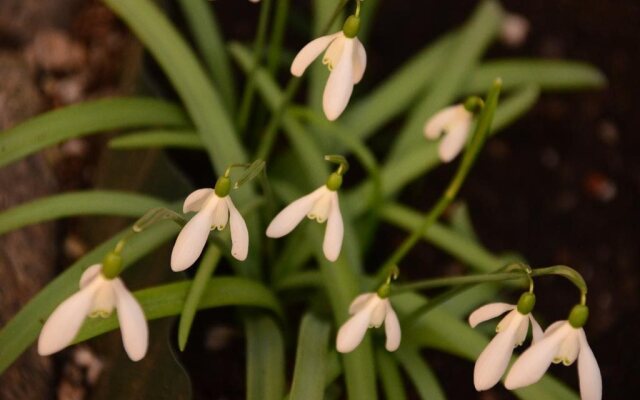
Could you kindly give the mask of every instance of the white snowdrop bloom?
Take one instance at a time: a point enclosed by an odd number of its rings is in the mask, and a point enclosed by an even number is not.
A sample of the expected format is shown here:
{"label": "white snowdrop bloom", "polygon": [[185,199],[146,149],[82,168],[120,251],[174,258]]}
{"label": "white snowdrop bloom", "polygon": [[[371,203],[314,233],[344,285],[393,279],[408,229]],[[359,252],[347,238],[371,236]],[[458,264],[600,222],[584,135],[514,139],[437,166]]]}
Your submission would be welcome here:
{"label": "white snowdrop bloom", "polygon": [[582,327],[586,320],[586,316],[577,323],[571,323],[575,321],[570,315],[569,320],[559,321],[548,327],[543,338],[535,343],[521,355],[511,368],[505,380],[505,387],[511,390],[521,388],[532,384],[540,380],[552,362],[559,363],[569,366],[578,360],[578,373],[580,385],[581,400],[600,400],[602,396],[602,380],[599,367],[592,351],[588,344],[585,333]]}
{"label": "white snowdrop bloom", "polygon": [[49,355],[64,349],[73,341],[87,316],[91,318],[100,317],[107,317],[116,309],[121,331],[124,348],[131,360],[138,361],[145,356],[148,345],[148,328],[142,308],[126,287],[120,278],[108,279],[102,272],[102,264],[97,264],[88,268],[83,274],[80,280],[80,291],[71,296],[59,305],[48,318],[41,331],[38,341],[38,354],[43,355]]}
{"label": "white snowdrop bloom", "polygon": [[463,149],[469,135],[473,114],[466,109],[463,104],[459,104],[442,109],[438,112],[426,122],[424,129],[424,134],[427,139],[434,140],[438,139],[444,132],[444,136],[439,145],[438,151],[441,161],[447,163],[454,159]]}
{"label": "white snowdrop bloom", "polygon": [[532,293],[524,293],[519,304],[530,301],[528,309],[507,303],[491,303],[483,306],[474,311],[469,317],[469,324],[474,328],[480,323],[497,317],[505,312],[509,312],[496,327],[496,335],[482,352],[475,363],[474,374],[474,385],[477,391],[487,390],[498,383],[506,370],[514,348],[524,343],[531,322],[534,343],[541,338],[543,334],[542,329],[530,313],[533,307],[533,301],[527,299],[536,299]]}
{"label": "white snowdrop bloom", "polygon": [[344,323],[340,328],[337,335],[337,350],[342,353],[347,353],[353,351],[361,342],[368,328],[379,328],[384,321],[385,326],[386,342],[385,346],[388,351],[394,351],[398,349],[401,339],[401,330],[398,318],[388,298],[381,298],[378,293],[372,292],[362,294],[356,297],[350,306],[349,311],[351,318]]}
{"label": "white snowdrop bloom", "polygon": [[336,33],[320,37],[312,41],[302,48],[293,61],[290,70],[294,76],[300,77],[311,63],[324,51],[323,62],[331,72],[328,79],[323,95],[323,109],[326,116],[330,121],[337,119],[346,108],[353,90],[353,86],[361,80],[366,68],[367,58],[365,48],[356,36],[359,28],[359,19],[351,15],[345,23],[343,30]]}
{"label": "white snowdrop bloom", "polygon": [[[234,205],[229,195],[229,179],[224,177],[219,179],[215,190],[208,188],[196,190],[187,197],[183,206],[183,212],[198,212],[195,216],[184,226],[177,238],[171,256],[171,267],[173,271],[182,271],[194,264],[202,252],[207,241],[209,233],[212,229],[222,230],[230,223],[232,247],[231,252],[234,257],[241,261],[245,260],[248,254],[249,240],[248,230],[245,221]],[[218,190],[220,183],[226,179],[226,188]]]}
{"label": "white snowdrop bloom", "polygon": [[[267,236],[273,238],[279,238],[288,234],[300,223],[305,216],[320,223],[327,222],[323,244],[323,251],[325,256],[329,261],[333,261],[337,260],[341,250],[344,233],[344,229],[342,217],[340,210],[337,190],[339,187],[332,186],[330,177],[326,185],[322,186],[311,193],[296,200],[289,205],[277,214],[269,225],[266,231]],[[343,178],[339,177],[340,183]]]}
{"label": "white snowdrop bloom", "polygon": [[500,29],[500,38],[503,43],[510,47],[516,48],[522,46],[526,39],[530,29],[530,22],[523,16],[518,14],[508,13],[503,19]]}

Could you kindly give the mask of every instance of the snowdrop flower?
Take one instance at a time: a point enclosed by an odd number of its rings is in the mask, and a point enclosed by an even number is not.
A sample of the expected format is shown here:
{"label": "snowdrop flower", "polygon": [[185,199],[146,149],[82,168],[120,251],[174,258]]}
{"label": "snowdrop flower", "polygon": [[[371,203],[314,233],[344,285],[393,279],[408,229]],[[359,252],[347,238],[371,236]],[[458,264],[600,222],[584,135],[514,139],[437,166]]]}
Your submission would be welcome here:
{"label": "snowdrop flower", "polygon": [[538,341],[522,354],[514,364],[508,374],[505,381],[505,387],[511,390],[531,385],[541,379],[551,363],[562,363],[568,366],[578,359],[578,373],[580,385],[581,400],[600,400],[602,396],[602,380],[599,367],[592,351],[588,344],[583,327],[588,317],[588,308],[583,305],[577,305],[572,310],[568,320],[556,322],[547,328],[542,339]]}
{"label": "snowdrop flower", "polygon": [[327,181],[327,183],[309,194],[296,200],[277,214],[267,228],[266,235],[272,238],[279,238],[288,234],[300,223],[305,216],[320,223],[327,222],[323,245],[323,251],[326,258],[332,262],[337,260],[341,250],[344,232],[343,222],[340,210],[337,190],[339,189],[342,183],[342,176],[337,173],[332,173]]}
{"label": "snowdrop flower", "polygon": [[234,257],[241,261],[245,260],[248,254],[249,238],[248,231],[245,221],[234,205],[229,195],[231,183],[229,177],[223,176],[216,181],[215,189],[206,188],[197,190],[191,193],[186,199],[183,206],[183,212],[198,212],[195,216],[184,226],[177,238],[171,256],[171,267],[173,271],[182,271],[194,264],[202,252],[207,241],[209,233],[212,229],[223,230],[230,221],[232,247],[231,252]]}
{"label": "snowdrop flower", "polygon": [[80,291],[71,296],[59,305],[48,318],[41,331],[38,341],[38,353],[43,356],[52,354],[65,348],[73,341],[87,316],[91,318],[100,317],[107,318],[116,309],[121,331],[123,344],[126,352],[132,361],[139,361],[145,356],[148,345],[148,328],[142,308],[117,275],[121,269],[121,260],[118,254],[110,253],[103,264],[97,264],[90,267],[82,274],[80,281]]}
{"label": "snowdrop flower", "polygon": [[535,295],[528,292],[522,295],[517,306],[505,303],[491,303],[483,306],[474,311],[469,317],[469,324],[474,328],[480,323],[496,317],[508,311],[507,315],[501,320],[496,329],[497,334],[482,352],[475,363],[474,374],[474,385],[477,391],[488,390],[500,381],[507,367],[514,348],[521,345],[525,339],[531,322],[533,338],[534,343],[542,337],[543,333],[541,328],[531,314],[533,308],[535,304]]}
{"label": "snowdrop flower", "polygon": [[302,48],[293,61],[291,68],[292,75],[300,77],[311,63],[326,49],[322,60],[331,72],[324,90],[323,99],[323,109],[326,116],[330,121],[337,119],[346,108],[353,90],[353,86],[361,80],[366,68],[367,58],[365,48],[356,36],[359,29],[359,18],[352,15],[346,20],[342,31],[315,39]]}
{"label": "snowdrop flower", "polygon": [[[383,290],[382,288],[378,293],[373,292],[361,294],[354,299],[350,306],[349,311],[351,318],[344,323],[339,329],[337,337],[337,350],[342,353],[347,353],[353,351],[361,342],[368,328],[374,327],[379,328],[384,321],[385,326],[386,342],[385,346],[388,351],[394,351],[398,349],[401,339],[401,331],[398,318]],[[383,292],[382,297],[379,292]],[[388,290],[386,294],[388,297]]]}
{"label": "snowdrop flower", "polygon": [[473,114],[464,107],[463,103],[445,108],[438,112],[426,122],[424,129],[424,134],[427,139],[434,140],[438,139],[444,132],[444,136],[439,145],[438,151],[441,161],[447,163],[454,159],[463,149],[468,137],[471,125]]}

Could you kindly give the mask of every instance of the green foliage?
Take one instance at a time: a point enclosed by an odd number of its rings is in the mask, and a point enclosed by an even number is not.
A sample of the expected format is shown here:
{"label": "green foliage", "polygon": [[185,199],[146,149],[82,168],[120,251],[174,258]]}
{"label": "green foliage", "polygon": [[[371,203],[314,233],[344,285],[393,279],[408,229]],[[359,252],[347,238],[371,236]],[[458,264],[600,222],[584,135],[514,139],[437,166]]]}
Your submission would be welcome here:
{"label": "green foliage", "polygon": [[[437,376],[420,350],[430,348],[474,361],[489,339],[462,321],[471,308],[496,296],[496,285],[455,290],[432,300],[409,291],[392,299],[400,317],[414,322],[403,326],[402,346],[394,355],[387,353],[375,335],[368,334],[354,352],[337,355],[333,332],[349,318],[348,307],[357,294],[372,290],[377,265],[363,265],[372,258],[365,254],[380,222],[390,224],[434,245],[477,273],[491,273],[504,265],[508,257],[492,253],[477,241],[466,207],[456,214],[451,227],[436,221],[441,212],[452,201],[485,137],[503,131],[533,107],[542,92],[597,89],[607,82],[594,67],[572,61],[515,59],[483,60],[483,55],[499,31],[504,12],[496,1],[483,0],[464,25],[423,48],[371,90],[354,98],[338,121],[328,122],[319,111],[327,72],[318,60],[306,74],[306,82],[294,79],[285,87],[280,83],[283,36],[288,29],[290,0],[275,0],[275,17],[269,22],[271,2],[263,0],[259,33],[253,46],[230,41],[226,44],[210,4],[204,0],[178,0],[194,49],[152,0],[103,0],[127,24],[158,63],[178,95],[181,105],[150,98],[126,98],[91,101],[42,114],[0,134],[0,166],[8,165],[34,153],[73,138],[114,130],[127,132],[110,140],[109,148],[120,150],[155,148],[207,151],[213,172],[221,176],[229,165],[254,163],[239,179],[243,185],[230,196],[247,218],[251,240],[250,256],[244,264],[226,259],[228,235],[215,236],[198,264],[193,281],[183,279],[134,292],[149,320],[179,315],[178,348],[184,350],[198,309],[236,306],[246,334],[247,399],[282,399],[287,391],[290,399],[318,399],[340,395],[343,386],[348,399],[375,399],[380,388],[389,399],[406,399],[409,381],[424,400],[446,398]],[[172,239],[186,219],[172,210],[149,217],[172,216],[172,221],[146,222],[141,234],[128,229],[110,238],[70,266],[43,289],[0,330],[0,373],[6,370],[37,338],[43,324],[56,306],[76,291],[81,272],[99,261],[124,237],[128,238],[122,254],[125,269]],[[396,200],[403,189],[441,164],[436,142],[426,141],[422,133],[425,121],[443,107],[462,101],[466,95],[483,95],[497,77],[502,79],[503,100],[498,104],[495,87],[477,123],[477,132],[462,163],[462,172],[437,207],[425,229],[419,229],[425,216]],[[278,243],[263,242],[264,223],[273,216],[278,205],[290,202],[325,183],[333,166],[323,161],[326,153],[344,156],[364,176],[348,173],[339,192],[345,232],[342,254],[335,263],[327,261],[322,251],[323,228],[308,220]],[[136,217],[167,203],[147,194],[105,190],[58,194],[0,212],[0,235],[39,222],[89,215]],[[308,25],[314,36],[339,29],[353,3],[345,0],[316,0],[311,7],[315,19]],[[522,399],[575,399],[575,394],[553,378],[545,377],[539,384],[515,392]],[[119,328],[114,314],[106,319],[88,319],[75,340],[80,342]],[[369,0],[362,4],[360,39],[366,44],[379,1]],[[379,134],[394,138],[382,164],[367,143]],[[235,61],[244,78],[244,95],[240,97],[230,61]],[[299,85],[308,84],[306,104],[291,104]],[[582,277],[558,265],[552,270],[579,283]],[[291,306],[305,310],[300,322],[284,311]],[[225,276],[227,261],[238,276]],[[296,350],[292,375],[285,371]],[[173,178],[166,176],[162,185],[171,187]],[[167,268],[163,264],[143,268]]]}

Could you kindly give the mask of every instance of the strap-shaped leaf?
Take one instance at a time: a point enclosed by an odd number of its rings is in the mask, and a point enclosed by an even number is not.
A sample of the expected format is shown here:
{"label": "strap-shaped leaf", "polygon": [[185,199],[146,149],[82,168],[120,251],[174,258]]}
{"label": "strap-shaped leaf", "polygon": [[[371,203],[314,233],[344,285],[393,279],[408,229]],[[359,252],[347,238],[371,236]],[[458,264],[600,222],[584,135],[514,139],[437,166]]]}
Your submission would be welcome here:
{"label": "strap-shaped leaf", "polygon": [[193,150],[205,150],[204,146],[200,137],[194,130],[150,130],[148,131],[134,132],[114,138],[109,141],[109,147],[116,149],[163,148],[179,148]]}
{"label": "strap-shaped leaf", "polygon": [[289,397],[290,400],[322,400],[324,397],[327,355],[327,351],[329,344],[330,324],[311,313],[307,313],[301,321],[291,391]]}
{"label": "strap-shaped leaf", "polygon": [[190,124],[184,113],[178,106],[161,100],[146,98],[113,98],[86,102],[42,114],[4,132],[0,133],[0,167],[8,164],[40,150],[70,139],[115,129],[124,129],[151,126],[184,127]]}
{"label": "strap-shaped leaf", "polygon": [[284,393],[284,370],[285,366],[284,355],[284,345],[282,333],[272,317],[263,314],[251,313],[246,313],[244,317],[247,340],[247,391],[246,400],[282,400]]}
{"label": "strap-shaped leaf", "polygon": [[[220,277],[208,280],[197,309],[213,308],[227,306],[243,306],[264,308],[277,314],[281,315],[281,308],[276,298],[270,290],[258,282],[240,277]],[[151,320],[181,314],[191,281],[183,281],[136,291],[134,295],[141,305],[147,320]],[[118,320],[115,314],[107,318],[95,318],[87,320],[75,340],[76,343],[86,340],[115,329],[119,327]]]}
{"label": "strap-shaped leaf", "polygon": [[32,201],[12,208],[0,213],[0,235],[5,233],[32,224],[67,217],[85,215],[105,215],[135,217],[141,216],[149,209],[166,205],[164,201],[148,196],[125,192],[96,190],[92,191],[74,192],[50,196]]}
{"label": "strap-shaped leaf", "polygon": [[411,348],[407,346],[402,346],[394,355],[401,364],[423,400],[445,400],[446,398],[437,378],[425,359],[420,354],[416,348]]}

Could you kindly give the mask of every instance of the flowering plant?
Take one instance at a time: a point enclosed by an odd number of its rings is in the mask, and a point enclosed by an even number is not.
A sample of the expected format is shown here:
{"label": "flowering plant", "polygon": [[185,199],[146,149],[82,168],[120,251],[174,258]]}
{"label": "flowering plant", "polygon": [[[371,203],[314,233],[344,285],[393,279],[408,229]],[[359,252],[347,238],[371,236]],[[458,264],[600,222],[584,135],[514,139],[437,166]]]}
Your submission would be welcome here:
{"label": "flowering plant", "polygon": [[[516,60],[486,61],[481,57],[505,21],[505,12],[495,0],[482,1],[465,25],[421,50],[382,83],[367,82],[368,46],[378,0],[314,0],[314,21],[309,43],[283,68],[283,33],[287,31],[289,0],[261,0],[255,46],[223,41],[212,5],[203,0],[178,0],[187,22],[187,32],[180,32],[152,0],[103,0],[125,22],[159,64],[180,100],[138,97],[97,100],[46,113],[0,135],[0,165],[10,164],[28,155],[71,138],[116,129],[126,132],[108,142],[117,151],[152,147],[206,154],[211,168],[191,177],[210,179],[205,188],[189,187],[159,199],[149,193],[85,192],[55,196],[0,213],[1,233],[36,222],[84,214],[137,217],[133,224],[84,255],[47,286],[0,330],[0,371],[4,371],[34,342],[43,356],[120,327],[125,351],[134,362],[151,356],[170,332],[156,332],[146,321],[178,315],[177,349],[186,349],[198,310],[232,305],[242,321],[246,341],[247,399],[321,399],[329,387],[343,388],[350,399],[375,399],[380,391],[403,398],[410,382],[423,398],[445,396],[420,349],[432,347],[476,362],[476,372],[466,380],[478,390],[488,390],[506,376],[506,388],[515,389],[539,383],[515,394],[524,399],[574,398],[572,389],[544,373],[553,360],[569,364],[578,359],[582,398],[601,398],[601,376],[582,327],[587,323],[586,283],[575,269],[564,266],[535,269],[490,253],[480,243],[439,220],[456,198],[485,142],[531,108],[542,91],[564,88],[593,88],[602,85],[603,77],[589,66],[573,63]],[[534,302],[533,280],[543,276],[567,277],[580,290],[580,301],[567,320],[542,331],[532,314]],[[423,240],[465,262],[465,275],[409,282],[401,272],[413,267],[402,261]],[[455,163],[455,173],[437,201],[424,214],[401,203],[401,190],[440,164]],[[468,287],[487,282],[524,284],[530,288],[517,304],[493,303],[474,311],[466,327],[463,312],[436,306],[453,298],[473,308],[498,296],[494,290],[471,296]],[[129,267],[144,271],[173,270],[173,282],[130,292],[125,285]],[[373,243],[379,222],[407,231],[407,236],[382,263]],[[471,327],[505,313],[494,338]],[[373,137],[390,137],[384,164],[370,147]],[[530,325],[535,342],[509,369],[514,347],[525,343]],[[171,256],[150,262],[143,257],[172,242]],[[237,92],[231,61],[244,73],[242,94]],[[309,105],[298,104],[296,94],[306,78]],[[445,294],[429,296],[423,291],[451,286]],[[385,126],[398,119],[400,131],[390,133]],[[284,70],[292,73],[284,87],[278,78]],[[168,186],[177,187],[176,177],[161,176]],[[292,374],[286,373],[287,359],[295,359]],[[358,164],[363,168],[348,175],[350,164]],[[482,260],[472,257],[473,252],[488,255]],[[293,310],[303,308],[303,318]]]}

